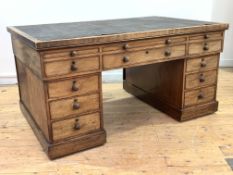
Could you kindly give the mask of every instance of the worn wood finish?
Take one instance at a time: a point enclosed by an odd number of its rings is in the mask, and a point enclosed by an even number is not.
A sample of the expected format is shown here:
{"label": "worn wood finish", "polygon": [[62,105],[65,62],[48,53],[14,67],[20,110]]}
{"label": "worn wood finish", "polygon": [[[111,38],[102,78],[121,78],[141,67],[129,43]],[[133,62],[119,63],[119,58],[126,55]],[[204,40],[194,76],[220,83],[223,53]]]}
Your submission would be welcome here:
{"label": "worn wood finish", "polygon": [[36,123],[41,129],[43,133],[47,140],[50,140],[49,132],[49,128],[50,122],[48,121],[48,117],[46,111],[46,96],[44,90],[44,85],[42,81],[27,67],[19,60],[17,58],[16,62],[17,66],[18,80],[20,91],[20,95],[21,99],[20,100],[30,112],[33,117],[33,118]]}
{"label": "worn wood finish", "polygon": [[[69,76],[76,75],[80,73],[84,73],[89,71],[96,72],[100,70],[100,63],[99,56],[95,56],[93,57],[89,57],[85,58],[75,59],[63,61],[59,61],[53,62],[55,61],[50,62],[46,62],[44,66],[45,68],[45,73],[46,77],[53,77],[65,75],[65,76]],[[74,67],[73,69],[71,68]]]}
{"label": "worn wood finish", "polygon": [[[50,161],[42,150],[40,145],[36,140],[30,127],[19,110],[18,103],[18,88],[14,85],[0,87],[0,139],[1,137],[0,146],[1,153],[0,160],[0,174],[7,175],[33,175],[38,174],[43,175],[54,174],[114,174],[123,175],[127,174],[148,175],[161,175],[165,174],[180,175],[189,174],[200,175],[232,175],[232,171],[224,159],[233,157],[233,142],[232,138],[233,126],[233,107],[232,109],[233,98],[232,94],[233,88],[233,68],[221,68],[219,72],[218,91],[217,95],[220,102],[218,112],[207,116],[190,121],[180,123],[174,120],[169,116],[142,102],[123,90],[121,83],[103,83],[103,90],[105,126],[108,135],[108,142],[103,146],[64,157],[55,161]],[[195,111],[191,110],[187,114]],[[80,145],[76,141],[76,146]]]}
{"label": "worn wood finish", "polygon": [[49,98],[55,98],[71,96],[81,95],[98,92],[100,90],[99,85],[100,78],[98,77],[101,75],[97,74],[93,74],[95,75],[80,77],[69,79],[64,80],[54,81],[48,83],[48,92]]}
{"label": "worn wood finish", "polygon": [[219,59],[219,55],[210,55],[212,56],[199,57],[195,57],[197,58],[187,60],[186,72],[188,73],[192,72],[196,72],[205,71],[217,68]]}
{"label": "worn wood finish", "polygon": [[216,41],[202,42],[193,43],[190,43],[189,46],[189,53],[190,55],[194,55],[199,54],[197,55],[204,54],[214,52],[221,52],[222,48],[222,41],[220,40]]}
{"label": "worn wood finish", "polygon": [[197,90],[193,90],[188,92],[185,92],[184,103],[185,106],[198,105],[198,104],[207,102],[212,101],[215,99],[215,94],[216,88],[215,86],[211,86],[211,87],[202,88]]}
{"label": "worn wood finish", "polygon": [[[100,106],[99,97],[100,99],[99,94],[90,94],[92,95],[87,95],[83,96],[70,98],[52,101],[49,103],[51,116],[52,119],[58,119],[63,118],[70,115],[75,115],[85,113],[87,112],[99,110]],[[74,106],[76,102],[79,106],[76,110],[74,107]]]}
{"label": "worn wood finish", "polygon": [[15,56],[18,75],[21,109],[23,113],[34,130],[48,155],[52,159],[103,144],[107,141],[103,122],[102,87],[101,71],[118,68],[124,68],[124,89],[146,102],[180,121],[188,120],[212,113],[217,110],[216,91],[219,55],[223,48],[224,30],[228,28],[228,24],[158,17],[138,18],[92,22],[57,24],[12,27],[8,28],[12,35],[12,43]]}
{"label": "worn wood finish", "polygon": [[87,134],[90,132],[92,132],[98,129],[100,129],[100,114],[98,113],[92,113],[94,114],[83,115],[78,117],[60,121],[56,122],[55,121],[52,125],[53,135],[53,140],[59,140],[68,138],[74,136],[82,135],[83,134]]}
{"label": "worn wood finish", "polygon": [[144,17],[140,18],[134,18],[114,20],[97,21],[73,23],[48,24],[42,25],[22,26],[12,27],[8,27],[8,31],[13,34],[18,35],[23,39],[30,45],[36,49],[55,48],[72,46],[89,45],[116,42],[139,39],[140,38],[151,38],[169,35],[178,35],[194,33],[198,33],[214,31],[222,31],[228,28],[228,24],[189,20],[172,18],[160,17]]}
{"label": "worn wood finish", "polygon": [[[148,62],[152,62],[150,63],[161,61],[159,62],[164,61],[177,58],[178,57],[184,57],[185,55],[185,45],[178,45],[180,46],[175,46],[162,48],[154,49],[146,49],[142,51],[129,52],[125,53],[107,55],[103,55],[103,68],[104,70],[116,68],[125,67],[129,67],[133,65],[142,64],[148,64]],[[128,59],[129,60],[124,60],[124,59]]]}
{"label": "worn wood finish", "polygon": [[186,89],[198,88],[199,87],[210,85],[216,84],[217,80],[217,72],[216,70],[212,70],[214,71],[201,72],[188,75],[186,75],[185,86]]}

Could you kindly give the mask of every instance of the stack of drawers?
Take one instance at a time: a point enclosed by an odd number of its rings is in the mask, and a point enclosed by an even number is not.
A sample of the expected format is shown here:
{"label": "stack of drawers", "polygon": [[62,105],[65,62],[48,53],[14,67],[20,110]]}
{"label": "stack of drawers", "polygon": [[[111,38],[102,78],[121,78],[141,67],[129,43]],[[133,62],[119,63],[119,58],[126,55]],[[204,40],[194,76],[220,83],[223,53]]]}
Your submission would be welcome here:
{"label": "stack of drawers", "polygon": [[223,33],[219,32],[214,33],[204,34],[197,35],[189,36],[188,54],[190,58],[186,60],[185,76],[184,99],[184,108],[188,109],[196,106],[213,102],[216,102],[216,90],[219,58],[219,54],[222,50],[223,44]]}
{"label": "stack of drawers", "polygon": [[52,142],[57,142],[75,137],[80,137],[97,131],[103,129],[102,120],[102,106],[100,64],[99,48],[87,48],[89,47],[83,49],[77,48],[52,51],[46,51],[41,53],[44,66],[44,75],[47,81],[46,86],[48,97],[47,99],[50,113]]}

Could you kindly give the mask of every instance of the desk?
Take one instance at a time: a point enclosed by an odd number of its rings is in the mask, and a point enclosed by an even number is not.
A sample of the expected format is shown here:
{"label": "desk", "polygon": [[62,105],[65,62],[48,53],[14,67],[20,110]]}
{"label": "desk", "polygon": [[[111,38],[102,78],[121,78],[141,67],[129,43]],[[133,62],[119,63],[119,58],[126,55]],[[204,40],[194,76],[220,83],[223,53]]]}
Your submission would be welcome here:
{"label": "desk", "polygon": [[228,28],[228,24],[159,17],[139,18],[69,23],[8,27],[11,36],[17,71],[21,110],[31,126],[48,156],[52,159],[104,144],[106,140],[106,134],[103,124],[103,109],[101,71],[118,68],[123,68],[123,89],[179,121],[183,121],[214,113],[218,107],[216,96],[217,79],[220,53],[223,49],[224,31]]}

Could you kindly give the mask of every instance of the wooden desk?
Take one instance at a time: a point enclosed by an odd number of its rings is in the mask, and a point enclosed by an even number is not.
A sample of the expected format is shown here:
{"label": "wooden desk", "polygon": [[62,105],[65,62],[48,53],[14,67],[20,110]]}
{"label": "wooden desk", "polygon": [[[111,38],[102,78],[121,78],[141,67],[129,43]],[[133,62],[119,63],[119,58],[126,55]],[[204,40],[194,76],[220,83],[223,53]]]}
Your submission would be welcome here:
{"label": "wooden desk", "polygon": [[126,91],[134,95],[143,101],[157,108],[163,112],[180,121],[191,119],[213,113],[217,110],[216,92],[219,58],[220,53],[223,49],[224,31],[228,28],[228,24],[159,17],[147,17],[145,18],[137,18],[87,22],[54,24],[8,27],[8,30],[11,34],[13,47],[16,63],[19,86],[21,109],[48,155],[52,159],[73,153],[82,150],[104,144],[106,140],[106,135],[103,124],[103,111],[101,72],[108,69],[123,68],[123,86]]}

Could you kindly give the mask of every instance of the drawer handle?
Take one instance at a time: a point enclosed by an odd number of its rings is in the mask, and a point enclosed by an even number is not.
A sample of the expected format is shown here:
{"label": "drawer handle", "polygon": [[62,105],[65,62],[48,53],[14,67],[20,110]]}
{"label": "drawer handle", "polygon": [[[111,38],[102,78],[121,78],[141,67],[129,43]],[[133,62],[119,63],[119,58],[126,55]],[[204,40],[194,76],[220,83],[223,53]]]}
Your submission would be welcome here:
{"label": "drawer handle", "polygon": [[129,57],[125,56],[123,58],[123,62],[125,63],[129,62]]}
{"label": "drawer handle", "polygon": [[201,62],[200,65],[202,68],[206,67],[208,65],[204,62]]}
{"label": "drawer handle", "polygon": [[79,121],[79,119],[76,119],[75,122],[74,126],[74,130],[80,130],[81,128]]}
{"label": "drawer handle", "polygon": [[123,47],[124,51],[125,50],[129,49],[129,45],[128,44],[124,44]]}
{"label": "drawer handle", "polygon": [[201,83],[205,82],[205,78],[203,74],[200,74],[199,81]]}
{"label": "drawer handle", "polygon": [[204,37],[204,39],[209,39],[209,35],[207,34],[205,34]]}
{"label": "drawer handle", "polygon": [[77,69],[76,62],[74,61],[72,61],[70,69],[72,70],[70,71],[77,71],[78,67]]}
{"label": "drawer handle", "polygon": [[205,43],[203,49],[204,51],[208,51],[209,49],[209,47],[207,43]]}
{"label": "drawer handle", "polygon": [[198,96],[198,98],[199,100],[204,98],[204,96],[202,92],[200,92]]}
{"label": "drawer handle", "polygon": [[172,42],[171,39],[166,39],[165,42],[166,45],[172,44],[170,43]]}
{"label": "drawer handle", "polygon": [[171,51],[169,50],[165,50],[164,55],[166,56],[170,56],[171,55]]}
{"label": "drawer handle", "polygon": [[71,57],[73,57],[77,55],[77,51],[71,51],[70,54]]}
{"label": "drawer handle", "polygon": [[72,91],[78,91],[79,90],[79,86],[78,88],[76,81],[73,81],[72,86]]}
{"label": "drawer handle", "polygon": [[74,99],[73,105],[73,109],[76,110],[78,110],[80,108],[80,104],[79,104],[77,99]]}

